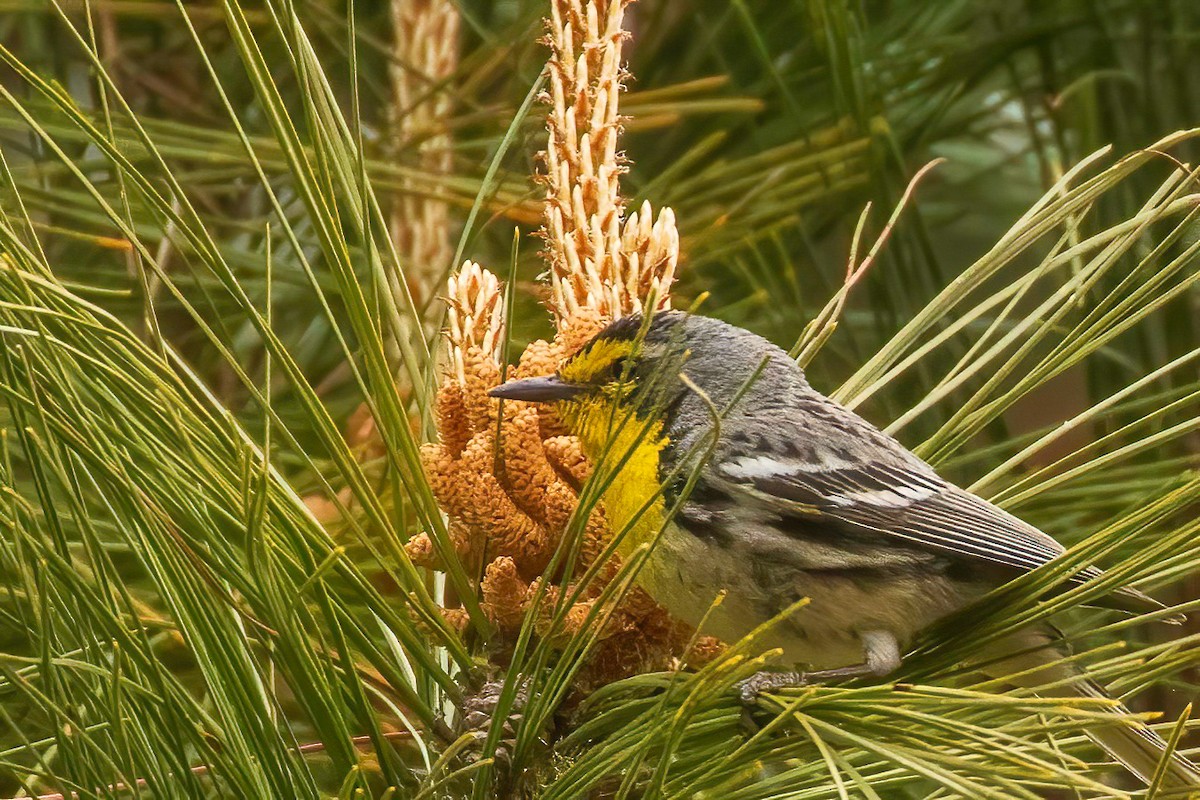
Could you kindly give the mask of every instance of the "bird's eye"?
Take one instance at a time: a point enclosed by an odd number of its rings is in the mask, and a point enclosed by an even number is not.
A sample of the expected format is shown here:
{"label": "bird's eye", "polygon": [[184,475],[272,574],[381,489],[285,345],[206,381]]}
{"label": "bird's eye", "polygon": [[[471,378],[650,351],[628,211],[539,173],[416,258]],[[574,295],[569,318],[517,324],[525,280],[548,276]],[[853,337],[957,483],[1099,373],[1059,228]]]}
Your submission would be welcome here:
{"label": "bird's eye", "polygon": [[613,360],[608,369],[608,373],[611,380],[619,380],[625,375],[629,359],[624,355]]}

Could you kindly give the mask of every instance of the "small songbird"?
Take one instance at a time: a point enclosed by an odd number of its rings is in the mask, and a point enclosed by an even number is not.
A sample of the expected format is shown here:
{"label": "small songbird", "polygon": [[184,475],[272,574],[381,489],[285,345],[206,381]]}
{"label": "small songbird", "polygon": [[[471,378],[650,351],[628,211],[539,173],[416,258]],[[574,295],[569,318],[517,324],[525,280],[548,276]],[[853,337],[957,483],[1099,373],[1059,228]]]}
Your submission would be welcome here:
{"label": "small songbird", "polygon": [[[940,477],[933,468],[861,417],[811,388],[796,361],[760,336],[711,318],[674,311],[616,320],[551,375],[508,382],[490,391],[493,397],[552,404],[594,463],[615,464],[602,498],[613,531],[623,531],[619,553],[655,541],[637,581],[676,617],[696,626],[706,614],[705,631],[732,643],[806,599],[810,601],[767,630],[765,644],[782,649],[784,659],[808,672],[760,673],[742,686],[747,702],[768,689],[893,672],[918,632],[998,586],[1063,554],[1064,548],[1040,530]],[[1097,696],[1102,690],[1062,659],[1052,627],[1036,626],[982,654],[1000,675],[1025,674],[1013,683],[1035,686],[1058,682],[1058,693]],[[1112,725],[1093,728],[1093,739],[1143,781],[1149,781],[1164,752],[1163,741],[1144,726]],[[1132,613],[1160,610],[1163,606],[1134,588],[1120,588],[1096,603]],[[1165,786],[1200,788],[1200,771],[1177,754],[1168,763]],[[1078,584],[1101,575],[1098,568],[1087,568],[1071,579]],[[674,519],[663,525],[668,511],[676,506]]]}

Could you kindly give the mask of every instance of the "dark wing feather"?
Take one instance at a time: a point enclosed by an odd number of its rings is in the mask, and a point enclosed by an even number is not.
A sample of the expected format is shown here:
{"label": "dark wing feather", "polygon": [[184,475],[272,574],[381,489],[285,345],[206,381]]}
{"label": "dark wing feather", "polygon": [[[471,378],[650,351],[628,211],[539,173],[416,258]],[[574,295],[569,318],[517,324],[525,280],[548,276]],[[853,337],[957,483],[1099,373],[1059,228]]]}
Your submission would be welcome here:
{"label": "dark wing feather", "polygon": [[[728,494],[744,493],[776,513],[851,531],[887,536],[920,549],[927,549],[950,556],[991,563],[1023,572],[1032,570],[1060,556],[1065,549],[1049,536],[999,508],[943,480],[927,465],[892,439],[847,410],[824,398],[801,400],[804,413],[797,414],[794,407],[772,419],[759,418],[741,431],[754,430],[753,437],[729,431],[735,446],[721,449],[708,474]],[[1130,611],[1148,611],[1163,606],[1135,589],[1124,588],[1109,598],[1112,606]],[[1101,570],[1090,566],[1071,579],[1078,583],[1101,575]]]}
{"label": "dark wing feather", "polygon": [[[927,548],[952,556],[974,558],[1025,571],[1032,570],[1063,553],[1063,548],[1048,536],[995,507],[931,475],[898,469],[894,466],[877,463],[865,463],[817,471],[791,468],[787,461],[777,461],[779,471],[773,474],[749,474],[736,461],[720,466],[716,472],[727,482],[725,488],[751,493],[757,501],[785,514],[825,518],[831,521],[891,536],[922,548]],[[756,466],[765,467],[767,463],[760,452]]]}

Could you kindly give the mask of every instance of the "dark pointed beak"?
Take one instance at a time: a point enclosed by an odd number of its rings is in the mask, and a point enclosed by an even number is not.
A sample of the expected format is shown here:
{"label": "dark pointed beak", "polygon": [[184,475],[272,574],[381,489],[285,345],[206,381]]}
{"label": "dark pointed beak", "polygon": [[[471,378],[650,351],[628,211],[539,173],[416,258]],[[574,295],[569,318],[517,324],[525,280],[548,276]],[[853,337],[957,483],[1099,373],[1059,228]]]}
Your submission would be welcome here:
{"label": "dark pointed beak", "polygon": [[566,382],[555,376],[546,376],[510,381],[489,390],[488,394],[492,397],[530,402],[553,402],[571,399],[583,391],[585,387]]}

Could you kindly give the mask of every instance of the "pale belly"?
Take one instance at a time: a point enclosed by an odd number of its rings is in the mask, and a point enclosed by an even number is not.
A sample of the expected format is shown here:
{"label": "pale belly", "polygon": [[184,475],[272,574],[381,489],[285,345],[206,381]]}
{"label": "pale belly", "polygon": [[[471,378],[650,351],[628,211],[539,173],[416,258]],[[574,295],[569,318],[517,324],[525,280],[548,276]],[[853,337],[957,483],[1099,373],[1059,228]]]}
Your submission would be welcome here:
{"label": "pale belly", "polygon": [[[781,663],[826,669],[863,663],[862,632],[885,631],[892,633],[904,649],[919,630],[979,595],[936,575],[865,581],[855,577],[818,572],[807,573],[787,564],[751,558],[745,553],[709,543],[677,529],[664,534],[638,579],[649,593],[675,616],[694,626],[704,621],[702,632],[734,643],[802,598],[809,602],[762,634],[756,650],[782,649]],[[722,602],[714,607],[714,599],[722,589],[727,592]]]}

